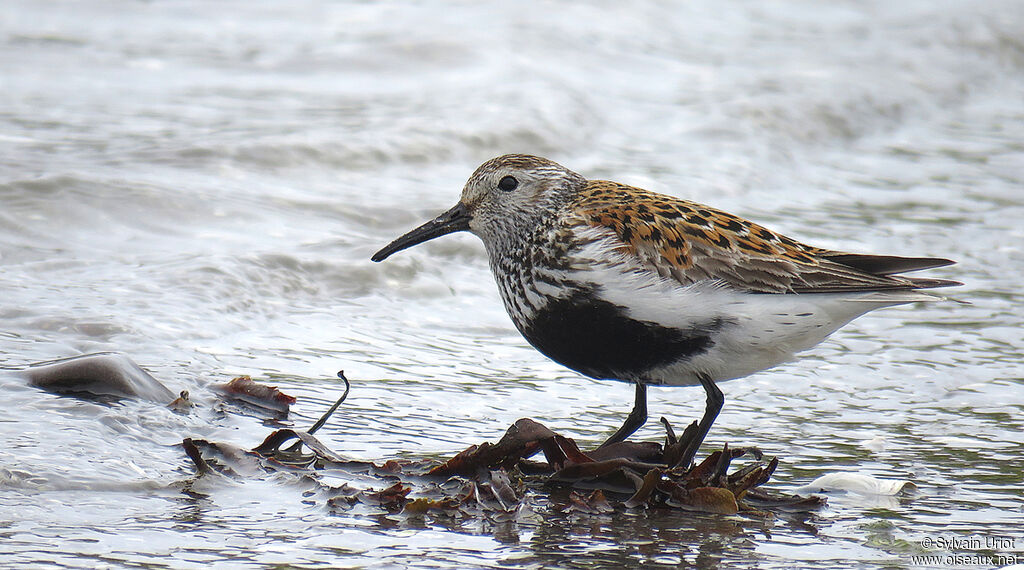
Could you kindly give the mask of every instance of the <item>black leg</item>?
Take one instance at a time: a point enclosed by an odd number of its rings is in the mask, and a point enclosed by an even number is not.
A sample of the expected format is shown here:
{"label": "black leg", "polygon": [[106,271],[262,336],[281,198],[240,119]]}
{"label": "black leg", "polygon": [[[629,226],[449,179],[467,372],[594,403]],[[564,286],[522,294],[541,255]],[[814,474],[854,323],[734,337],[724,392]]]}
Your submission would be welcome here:
{"label": "black leg", "polygon": [[626,418],[622,426],[598,448],[600,448],[623,441],[644,425],[647,419],[646,392],[646,385],[638,382],[636,385],[635,402],[632,410]]}
{"label": "black leg", "polygon": [[677,464],[686,468],[690,466],[699,448],[724,404],[724,396],[711,378],[703,374],[698,374],[698,378],[705,390],[707,395],[706,408],[704,416],[699,422],[697,432],[691,441]]}

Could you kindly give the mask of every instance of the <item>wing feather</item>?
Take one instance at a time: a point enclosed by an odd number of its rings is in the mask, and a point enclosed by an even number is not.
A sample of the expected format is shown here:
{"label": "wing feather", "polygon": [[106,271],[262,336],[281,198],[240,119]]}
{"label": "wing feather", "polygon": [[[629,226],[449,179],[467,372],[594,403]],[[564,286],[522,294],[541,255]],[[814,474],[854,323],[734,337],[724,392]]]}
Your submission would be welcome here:
{"label": "wing feather", "polygon": [[911,258],[854,254],[823,249],[804,244],[734,215],[696,203],[661,195],[611,181],[589,181],[579,195],[573,209],[579,217],[578,223],[612,230],[621,242],[621,251],[638,257],[643,265],[665,277],[670,277],[684,284],[714,280],[738,290],[762,293],[825,293],[904,290],[959,285],[955,281],[901,277],[897,273],[950,265],[953,261],[936,258]]}

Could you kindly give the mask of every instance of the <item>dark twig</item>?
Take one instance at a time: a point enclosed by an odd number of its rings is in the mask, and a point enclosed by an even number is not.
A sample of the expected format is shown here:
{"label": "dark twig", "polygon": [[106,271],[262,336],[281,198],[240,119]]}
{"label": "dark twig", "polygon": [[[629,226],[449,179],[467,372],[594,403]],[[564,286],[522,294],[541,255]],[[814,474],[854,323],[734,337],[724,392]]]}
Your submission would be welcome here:
{"label": "dark twig", "polygon": [[[330,417],[346,399],[350,390],[350,381],[345,377],[343,369],[337,373],[338,377],[344,381],[346,387],[344,392],[341,396],[313,425],[306,433],[311,435],[320,429],[324,425]],[[302,447],[302,443],[301,439],[285,451],[292,452],[296,452]]]}
{"label": "dark twig", "polygon": [[350,381],[345,377],[343,369],[337,373],[337,376],[344,381],[346,387],[344,392],[341,396],[323,415],[306,433],[313,434],[325,424],[329,418],[346,399],[349,393],[350,387]]}

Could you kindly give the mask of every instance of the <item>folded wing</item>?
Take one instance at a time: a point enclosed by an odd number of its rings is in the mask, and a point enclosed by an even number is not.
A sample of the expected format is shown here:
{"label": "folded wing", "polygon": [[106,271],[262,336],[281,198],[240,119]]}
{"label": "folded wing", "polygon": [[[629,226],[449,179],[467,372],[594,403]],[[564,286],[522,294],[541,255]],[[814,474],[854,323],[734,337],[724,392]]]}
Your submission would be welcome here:
{"label": "folded wing", "polygon": [[945,266],[955,263],[947,259],[852,254],[808,246],[736,216],[692,202],[672,198],[614,182],[589,181],[574,210],[580,215],[580,223],[611,229],[622,243],[622,254],[637,256],[643,266],[685,284],[711,280],[737,290],[760,293],[826,293],[911,290],[960,285],[953,280],[904,277],[900,273]]}

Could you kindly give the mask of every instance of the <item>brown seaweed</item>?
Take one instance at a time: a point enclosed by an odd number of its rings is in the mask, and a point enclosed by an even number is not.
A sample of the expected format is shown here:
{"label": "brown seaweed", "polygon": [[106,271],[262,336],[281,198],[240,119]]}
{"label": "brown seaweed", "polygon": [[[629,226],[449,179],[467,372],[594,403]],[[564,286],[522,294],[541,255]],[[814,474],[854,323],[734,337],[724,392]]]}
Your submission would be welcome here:
{"label": "brown seaweed", "polygon": [[[691,435],[689,427],[678,439],[666,421],[666,444],[654,442],[625,442],[585,452],[570,438],[564,437],[532,419],[522,418],[509,427],[498,441],[475,444],[442,462],[385,460],[379,463],[347,460],[313,435],[341,405],[349,393],[349,381],[339,372],[346,385],[345,392],[310,430],[280,429],[268,434],[260,444],[248,452],[199,440],[186,439],[182,444],[200,476],[215,472],[230,475],[287,469],[312,475],[329,472],[353,474],[362,482],[378,482],[365,488],[348,485],[324,489],[328,509],[346,509],[361,504],[414,515],[445,511],[513,513],[532,495],[526,490],[570,489],[563,511],[598,516],[619,509],[674,509],[721,515],[771,516],[770,512],[812,511],[824,505],[824,499],[774,495],[757,488],[768,482],[779,463],[777,458],[764,458],[758,449],[724,446],[693,466],[676,465]],[[743,457],[750,458],[743,466],[733,467]],[[545,460],[530,459],[539,454]]]}
{"label": "brown seaweed", "polygon": [[227,397],[242,401],[248,404],[269,410],[287,413],[291,404],[297,401],[295,397],[283,393],[274,386],[267,386],[253,381],[251,377],[245,375],[237,377],[226,383],[214,386],[214,389]]}

